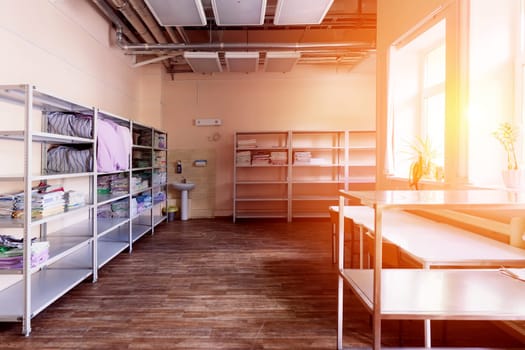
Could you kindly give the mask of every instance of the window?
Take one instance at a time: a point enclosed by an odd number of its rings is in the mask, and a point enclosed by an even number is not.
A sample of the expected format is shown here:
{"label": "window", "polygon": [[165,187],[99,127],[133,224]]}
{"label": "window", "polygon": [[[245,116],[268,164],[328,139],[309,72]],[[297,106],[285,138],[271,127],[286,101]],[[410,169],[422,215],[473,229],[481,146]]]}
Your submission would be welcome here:
{"label": "window", "polygon": [[445,78],[446,67],[445,20],[441,20],[405,44],[392,46],[390,52],[389,108],[388,135],[389,139],[387,156],[389,173],[397,177],[408,178],[412,162],[417,158],[417,154],[412,148],[430,147],[431,160],[435,166],[427,177],[432,180],[441,179],[443,174],[445,138]]}
{"label": "window", "polygon": [[[523,98],[522,77],[523,63],[521,51],[522,19],[520,15],[520,1],[510,0],[503,0],[496,6],[490,1],[473,1],[469,2],[468,39],[468,157],[468,180],[471,185],[486,187],[503,187],[502,170],[506,169],[506,152],[492,134],[503,121],[519,126],[522,122],[521,102]],[[519,141],[517,146],[521,147],[523,142]],[[518,157],[522,156],[524,152],[519,152]],[[523,126],[520,134],[523,136]]]}

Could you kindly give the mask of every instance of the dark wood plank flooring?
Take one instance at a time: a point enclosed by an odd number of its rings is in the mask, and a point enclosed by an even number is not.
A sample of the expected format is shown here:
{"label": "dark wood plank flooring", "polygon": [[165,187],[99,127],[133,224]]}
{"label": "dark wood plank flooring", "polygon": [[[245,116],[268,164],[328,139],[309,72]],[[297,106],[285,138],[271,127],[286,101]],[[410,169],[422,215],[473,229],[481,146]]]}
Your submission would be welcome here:
{"label": "dark wood plank flooring", "polygon": [[[307,221],[290,223],[263,221],[245,221],[234,224],[228,219],[178,221],[161,224],[152,235],[147,235],[135,244],[133,254],[123,253],[101,269],[98,282],[85,281],[32,320],[32,334],[28,337],[21,336],[21,323],[0,323],[0,349],[240,349],[336,349],[337,272],[331,261],[330,225],[328,221]],[[491,322],[450,322],[434,324],[434,346],[488,346],[506,348],[525,347],[523,343],[509,336]],[[371,345],[370,317],[351,293],[346,292],[344,347],[362,347]],[[382,341],[389,346],[423,346],[423,327],[421,322],[403,321],[384,321]]]}

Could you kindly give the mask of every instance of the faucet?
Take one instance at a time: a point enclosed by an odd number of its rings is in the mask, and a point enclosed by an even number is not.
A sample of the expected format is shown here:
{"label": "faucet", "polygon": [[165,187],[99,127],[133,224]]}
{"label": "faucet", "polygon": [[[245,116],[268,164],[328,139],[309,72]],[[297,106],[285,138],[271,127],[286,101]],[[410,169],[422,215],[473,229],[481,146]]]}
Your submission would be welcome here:
{"label": "faucet", "polygon": [[182,177],[181,182],[182,183],[187,183],[187,181],[185,177]]}

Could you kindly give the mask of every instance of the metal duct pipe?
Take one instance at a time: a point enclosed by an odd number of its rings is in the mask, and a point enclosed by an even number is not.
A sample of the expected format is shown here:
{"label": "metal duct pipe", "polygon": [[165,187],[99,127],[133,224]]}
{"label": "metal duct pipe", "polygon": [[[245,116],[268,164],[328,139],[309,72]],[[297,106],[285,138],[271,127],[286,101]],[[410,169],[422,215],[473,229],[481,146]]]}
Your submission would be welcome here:
{"label": "metal duct pipe", "polygon": [[146,43],[154,43],[155,40],[148,30],[144,25],[133,9],[129,4],[127,0],[111,0],[113,4],[126,18],[133,26]]}
{"label": "metal duct pipe", "polygon": [[373,50],[374,48],[370,43],[353,42],[329,43],[241,43],[208,43],[188,44],[184,43],[162,44],[133,44],[125,43],[122,37],[122,34],[117,32],[117,41],[120,47],[124,50],[141,50],[145,51],[154,50],[160,51],[171,50],[212,50],[219,51],[232,49],[235,50],[250,49],[273,50],[295,50],[299,51],[304,50],[332,49],[336,48],[347,49],[368,49]]}
{"label": "metal duct pipe", "polygon": [[127,26],[114,12],[113,8],[108,5],[105,0],[91,0],[103,13],[118,29],[122,30],[123,34],[132,42],[138,42],[140,41],[130,30]]}
{"label": "metal duct pipe", "polygon": [[140,18],[144,23],[149,30],[153,35],[157,43],[168,43],[164,35],[158,25],[155,19],[147,7],[143,0],[129,0],[133,8]]}
{"label": "metal duct pipe", "polygon": [[[180,42],[179,38],[175,32],[171,27],[166,27],[166,30],[169,36],[173,42],[178,43]],[[182,39],[185,41],[188,41],[182,27],[177,27],[177,31]]]}

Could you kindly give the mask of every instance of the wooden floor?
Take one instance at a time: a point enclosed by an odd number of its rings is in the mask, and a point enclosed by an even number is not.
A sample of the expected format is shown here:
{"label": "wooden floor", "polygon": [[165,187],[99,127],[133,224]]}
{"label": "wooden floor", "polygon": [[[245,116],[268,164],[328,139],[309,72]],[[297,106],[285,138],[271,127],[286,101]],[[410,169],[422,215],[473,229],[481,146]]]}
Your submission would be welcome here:
{"label": "wooden floor", "polygon": [[[330,222],[310,221],[293,223],[258,221],[247,221],[234,224],[229,220],[191,220],[186,222],[177,221],[160,225],[153,236],[147,235],[135,244],[133,254],[123,253],[101,269],[98,283],[84,282],[33,319],[31,336],[21,336],[21,323],[0,323],[0,349],[254,349],[336,349],[336,296],[337,276],[335,266],[331,264]],[[435,323],[433,330],[435,346],[488,346],[504,348],[524,348],[525,344],[509,336],[491,322]],[[370,317],[351,294],[347,292],[344,347],[362,347],[371,345]],[[423,327],[421,322],[384,322],[382,341],[389,346],[423,346]]]}

